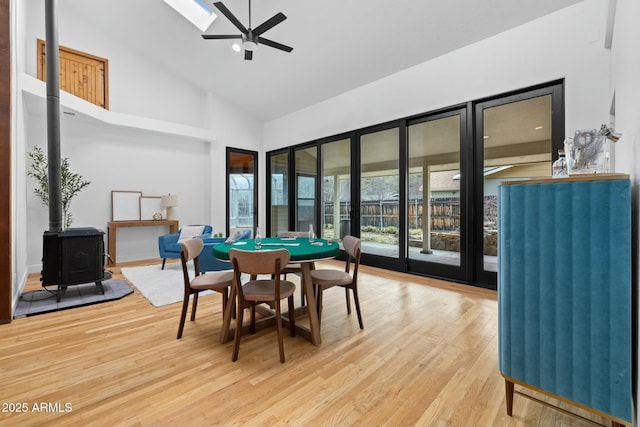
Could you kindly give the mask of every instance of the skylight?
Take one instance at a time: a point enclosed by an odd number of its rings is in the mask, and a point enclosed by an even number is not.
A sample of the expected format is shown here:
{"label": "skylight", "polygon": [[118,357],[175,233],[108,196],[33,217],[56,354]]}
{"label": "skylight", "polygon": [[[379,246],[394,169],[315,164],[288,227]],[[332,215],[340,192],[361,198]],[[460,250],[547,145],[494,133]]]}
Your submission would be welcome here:
{"label": "skylight", "polygon": [[206,30],[217,17],[217,16],[210,7],[205,4],[203,0],[163,0],[170,6],[203,32]]}

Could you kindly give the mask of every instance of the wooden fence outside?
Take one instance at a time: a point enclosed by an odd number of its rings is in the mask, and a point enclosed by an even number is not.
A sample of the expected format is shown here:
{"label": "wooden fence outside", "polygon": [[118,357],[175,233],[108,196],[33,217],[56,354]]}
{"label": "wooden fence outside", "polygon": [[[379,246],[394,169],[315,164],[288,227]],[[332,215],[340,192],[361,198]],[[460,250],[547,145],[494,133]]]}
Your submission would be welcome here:
{"label": "wooden fence outside", "polygon": [[[381,201],[366,201],[361,203],[361,213],[360,220],[363,227],[369,226],[382,228],[399,226],[399,205],[397,200],[383,200]],[[460,198],[452,197],[450,198],[431,198],[431,231],[460,231]],[[422,229],[423,204],[421,199],[410,200],[408,205],[409,229]],[[491,229],[497,229],[497,196],[485,196],[485,213],[484,224]],[[333,202],[324,202],[324,224],[333,224],[334,215]],[[348,220],[350,208],[348,203],[340,202],[340,220]]]}

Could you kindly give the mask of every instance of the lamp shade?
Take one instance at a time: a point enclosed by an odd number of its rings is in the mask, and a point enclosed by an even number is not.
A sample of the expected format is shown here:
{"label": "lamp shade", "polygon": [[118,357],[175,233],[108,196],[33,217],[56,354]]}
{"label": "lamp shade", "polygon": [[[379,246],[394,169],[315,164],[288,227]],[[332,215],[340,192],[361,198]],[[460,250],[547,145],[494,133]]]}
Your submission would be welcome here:
{"label": "lamp shade", "polygon": [[161,206],[167,208],[176,207],[178,204],[178,199],[177,195],[173,195],[169,194],[161,197]]}

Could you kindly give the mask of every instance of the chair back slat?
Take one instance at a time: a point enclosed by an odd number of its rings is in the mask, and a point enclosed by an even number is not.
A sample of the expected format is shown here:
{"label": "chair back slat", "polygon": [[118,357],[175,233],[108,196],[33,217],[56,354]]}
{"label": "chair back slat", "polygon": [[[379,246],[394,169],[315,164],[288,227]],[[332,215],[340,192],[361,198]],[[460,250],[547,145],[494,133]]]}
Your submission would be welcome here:
{"label": "chair back slat", "polygon": [[201,253],[204,246],[203,240],[199,238],[190,238],[192,239],[187,239],[180,242],[181,249],[185,259],[187,262],[197,257]]}
{"label": "chair back slat", "polygon": [[282,267],[288,264],[290,257],[289,252],[285,249],[272,250],[250,251],[242,250],[233,248],[229,252],[230,259],[234,264],[243,273],[253,275],[270,274],[279,274]]}
{"label": "chair back slat", "polygon": [[184,281],[185,289],[189,288],[191,280],[189,276],[189,271],[187,266],[188,262],[193,260],[195,276],[199,276],[200,273],[199,268],[198,256],[202,251],[204,244],[203,240],[199,238],[192,238],[180,242],[181,252],[181,259]]}
{"label": "chair back slat", "polygon": [[356,257],[356,252],[360,250],[361,242],[358,238],[348,235],[343,237],[343,246],[346,252],[350,256],[355,259]]}
{"label": "chair back slat", "polygon": [[345,270],[348,274],[350,271],[351,265],[353,262],[354,268],[353,275],[354,281],[357,280],[357,273],[360,261],[361,251],[361,239],[348,235],[343,238],[342,242],[346,253],[347,253],[347,257],[345,266]]}

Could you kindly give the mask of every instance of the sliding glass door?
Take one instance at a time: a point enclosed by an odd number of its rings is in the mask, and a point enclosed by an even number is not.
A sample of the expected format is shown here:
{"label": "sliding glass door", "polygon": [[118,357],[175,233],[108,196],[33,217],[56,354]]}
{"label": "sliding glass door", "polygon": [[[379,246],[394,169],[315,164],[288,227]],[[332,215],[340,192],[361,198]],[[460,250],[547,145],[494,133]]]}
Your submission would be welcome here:
{"label": "sliding glass door", "polygon": [[323,238],[340,240],[346,235],[351,234],[351,158],[351,149],[352,145],[350,137],[321,144],[322,180],[321,208],[322,216],[322,223],[317,232]]}
{"label": "sliding glass door", "polygon": [[257,158],[257,152],[231,148],[227,148],[226,152],[227,158],[227,236],[236,231],[250,230],[254,231],[257,226],[257,185],[258,181]]}
{"label": "sliding glass door", "polygon": [[420,118],[410,122],[408,128],[408,149],[407,233],[408,249],[407,267],[409,271],[460,279],[464,278],[463,264],[467,258],[466,254],[467,244],[465,221],[467,204],[463,196],[466,192],[466,174],[462,172],[461,161],[461,144],[466,125],[466,110],[460,109],[449,112]]}
{"label": "sliding glass door", "polygon": [[362,129],[268,154],[271,171],[270,219],[271,233],[284,226],[284,208],[284,178],[289,172],[289,229],[306,231],[311,223],[317,235],[326,238],[342,239],[347,233],[362,239],[362,264],[444,278],[496,289],[498,261],[497,189],[502,181],[550,175],[552,162],[564,138],[563,83],[556,82],[545,85]]}
{"label": "sliding glass door", "polygon": [[318,149],[316,145],[306,148],[295,150],[295,210],[294,231],[308,231],[310,225],[313,226],[315,232],[318,233],[317,228],[318,222],[316,212],[318,199],[317,198],[317,155]]}
{"label": "sliding glass door", "polygon": [[270,156],[270,161],[268,165],[268,175],[270,179],[267,189],[270,197],[268,214],[269,236],[276,236],[279,230],[289,230],[289,154],[287,150],[283,152],[275,153]]}
{"label": "sliding glass door", "polygon": [[401,218],[400,209],[402,200],[400,165],[400,130],[399,126],[394,126],[359,134],[358,139],[359,162],[358,166],[359,178],[359,185],[357,217],[358,221],[356,231],[362,241],[362,254],[364,260],[389,268],[404,270],[404,254],[401,250],[400,243]]}
{"label": "sliding glass door", "polygon": [[551,164],[556,157],[552,156],[561,147],[564,131],[562,97],[562,89],[560,84],[510,96],[503,97],[476,104],[476,136],[475,145],[476,153],[474,199],[476,214],[474,218],[475,230],[475,241],[473,257],[474,276],[478,282],[495,286],[498,267],[498,187],[501,182],[509,180],[527,180],[532,178],[551,175]]}

